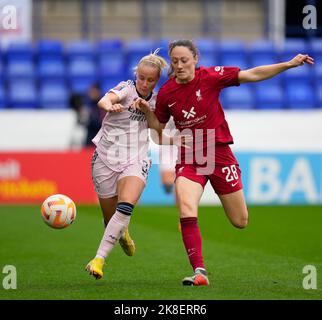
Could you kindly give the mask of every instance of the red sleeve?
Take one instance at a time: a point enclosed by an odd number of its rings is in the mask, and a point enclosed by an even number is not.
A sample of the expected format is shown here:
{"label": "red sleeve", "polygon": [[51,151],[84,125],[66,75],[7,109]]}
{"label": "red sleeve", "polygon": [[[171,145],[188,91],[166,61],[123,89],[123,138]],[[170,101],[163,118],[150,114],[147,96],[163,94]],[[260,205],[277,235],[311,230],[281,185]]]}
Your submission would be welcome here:
{"label": "red sleeve", "polygon": [[169,108],[166,102],[166,97],[163,90],[161,88],[158,94],[156,102],[155,114],[160,123],[166,123],[169,121],[171,114],[170,116]]}
{"label": "red sleeve", "polygon": [[239,86],[240,84],[238,78],[240,68],[236,67],[217,66],[215,67],[208,68],[208,73],[210,77],[214,79],[216,85],[220,87],[222,89],[226,87],[235,86]]}

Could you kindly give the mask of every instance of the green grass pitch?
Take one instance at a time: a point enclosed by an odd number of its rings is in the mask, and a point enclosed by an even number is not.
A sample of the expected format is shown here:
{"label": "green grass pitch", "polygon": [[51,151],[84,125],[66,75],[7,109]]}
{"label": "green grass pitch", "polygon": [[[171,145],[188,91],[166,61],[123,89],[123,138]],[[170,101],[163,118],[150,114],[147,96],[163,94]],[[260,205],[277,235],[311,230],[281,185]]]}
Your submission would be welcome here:
{"label": "green grass pitch", "polygon": [[[173,300],[270,299],[322,299],[322,293],[322,216],[322,206],[249,206],[250,219],[249,226],[243,230],[235,229],[228,221],[221,207],[200,207],[199,223],[203,239],[203,250],[210,281],[210,287],[182,287],[181,278],[191,275],[191,268],[186,257],[178,227],[177,209],[173,207],[150,207],[138,206],[133,213],[130,231],[136,243],[137,251],[134,257],[126,257],[119,245],[113,250],[106,264],[104,278],[96,281],[84,271],[85,264],[94,256],[103,232],[100,210],[97,206],[78,206],[77,218],[75,223],[67,229],[55,230],[48,227],[42,220],[37,206],[0,206],[0,299],[93,299],[124,300],[132,299]],[[305,290],[302,285],[305,275],[302,268],[307,265],[315,265],[317,272],[317,290]],[[15,265],[17,272],[17,289],[5,290],[2,285],[6,275],[2,269],[7,265]]]}

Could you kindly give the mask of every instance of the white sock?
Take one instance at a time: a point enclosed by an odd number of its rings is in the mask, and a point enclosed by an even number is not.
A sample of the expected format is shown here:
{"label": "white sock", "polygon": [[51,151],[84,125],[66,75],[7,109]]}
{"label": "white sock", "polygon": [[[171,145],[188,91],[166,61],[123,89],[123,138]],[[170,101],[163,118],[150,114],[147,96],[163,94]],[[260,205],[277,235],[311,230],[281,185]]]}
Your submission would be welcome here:
{"label": "white sock", "polygon": [[104,234],[99,247],[97,253],[96,257],[100,257],[106,259],[106,258],[112,250],[119,239],[124,232],[126,228],[128,228],[131,216],[130,215],[126,215],[117,211],[116,211],[110,220],[107,226],[106,227]]}

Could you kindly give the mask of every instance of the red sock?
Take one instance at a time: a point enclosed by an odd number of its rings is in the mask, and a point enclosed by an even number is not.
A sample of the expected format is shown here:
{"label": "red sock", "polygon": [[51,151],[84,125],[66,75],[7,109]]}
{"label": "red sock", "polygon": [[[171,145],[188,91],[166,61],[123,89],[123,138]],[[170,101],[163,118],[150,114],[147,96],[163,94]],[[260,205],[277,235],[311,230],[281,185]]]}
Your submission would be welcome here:
{"label": "red sock", "polygon": [[202,256],[202,241],[196,217],[192,217],[190,218],[181,218],[180,220],[182,237],[190,263],[194,271],[197,267],[201,268],[205,268]]}

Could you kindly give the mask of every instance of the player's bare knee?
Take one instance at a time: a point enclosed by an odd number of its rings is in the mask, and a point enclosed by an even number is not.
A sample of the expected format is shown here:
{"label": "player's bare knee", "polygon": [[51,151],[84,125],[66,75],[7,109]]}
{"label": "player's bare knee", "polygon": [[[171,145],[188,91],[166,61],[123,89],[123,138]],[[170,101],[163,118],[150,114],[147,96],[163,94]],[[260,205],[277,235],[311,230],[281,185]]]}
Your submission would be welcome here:
{"label": "player's bare knee", "polygon": [[180,217],[182,218],[191,217],[195,215],[195,210],[194,208],[189,202],[181,201],[179,205],[180,211]]}

